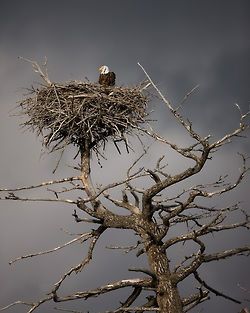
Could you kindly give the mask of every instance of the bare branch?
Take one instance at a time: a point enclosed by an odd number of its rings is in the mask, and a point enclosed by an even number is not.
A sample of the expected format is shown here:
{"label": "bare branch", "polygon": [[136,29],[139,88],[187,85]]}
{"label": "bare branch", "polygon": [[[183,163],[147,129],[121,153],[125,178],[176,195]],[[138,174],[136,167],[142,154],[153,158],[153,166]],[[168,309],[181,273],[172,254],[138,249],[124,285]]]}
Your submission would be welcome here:
{"label": "bare branch", "polygon": [[127,209],[128,210],[132,213],[135,214],[141,214],[140,209],[137,207],[133,205],[128,202],[121,201],[113,199],[112,199],[110,195],[106,193],[104,193],[105,198],[107,199],[116,205],[116,206]]}
{"label": "bare branch", "polygon": [[121,307],[120,313],[122,313],[123,310],[121,309],[129,307],[139,296],[141,294],[142,288],[143,287],[140,287],[136,286],[133,290],[133,291],[126,300],[125,302],[121,302],[122,306]]}
{"label": "bare branch", "polygon": [[92,232],[91,232],[80,235],[76,238],[73,239],[61,245],[49,250],[43,251],[38,252],[22,256],[10,261],[9,263],[10,265],[16,262],[17,261],[22,260],[27,258],[31,258],[35,256],[38,256],[55,252],[68,246],[76,242],[81,241],[81,243],[82,243],[92,237]]}
{"label": "bare branch", "polygon": [[[234,223],[226,225],[222,225],[216,226],[225,220],[225,216],[221,212],[217,213],[214,218],[206,224],[202,225],[198,225],[199,229],[179,236],[168,239],[163,245],[163,248],[166,249],[175,244],[179,242],[190,240],[194,240],[194,239],[207,234],[210,233],[233,229],[243,227],[248,228],[248,216],[246,216],[246,220],[242,222],[238,223]],[[191,220],[193,220],[194,216],[191,216]]]}
{"label": "bare branch", "polygon": [[80,271],[91,261],[92,257],[93,251],[98,240],[102,234],[106,229],[106,227],[100,226],[97,230],[93,230],[92,233],[92,237],[93,237],[91,241],[88,249],[88,253],[86,257],[77,265],[71,268],[64,274],[58,282],[54,284],[54,287],[51,293],[53,296],[54,301],[56,301],[57,297],[57,292],[59,289],[61,285],[67,277],[71,275],[73,272],[77,273]]}
{"label": "bare branch", "polygon": [[139,209],[140,202],[139,198],[135,191],[131,185],[127,183],[127,186],[131,194],[134,198],[135,203],[135,207],[138,207]]}
{"label": "bare branch", "polygon": [[32,303],[19,300],[17,301],[16,301],[4,307],[0,308],[0,311],[3,311],[15,306],[20,304],[28,306],[32,306],[34,304]]}
{"label": "bare branch", "polygon": [[76,204],[79,202],[74,200],[68,199],[62,199],[42,198],[28,198],[20,197],[11,192],[9,192],[8,196],[5,196],[5,198],[0,198],[0,200],[15,200],[22,201],[27,202],[25,201],[36,202],[59,202],[71,204]]}
{"label": "bare branch", "polygon": [[107,249],[120,250],[125,250],[124,253],[128,253],[131,252],[131,251],[136,249],[141,243],[141,241],[137,241],[137,243],[135,245],[131,246],[106,246]]}
{"label": "bare branch", "polygon": [[154,279],[156,279],[156,275],[151,271],[145,268],[130,268],[127,270],[137,272],[141,272],[146,274],[150,276]]}
{"label": "bare branch", "polygon": [[125,279],[102,286],[98,288],[82,292],[78,292],[74,294],[68,296],[62,297],[56,297],[53,301],[59,302],[72,300],[79,299],[87,299],[91,297],[95,297],[95,296],[126,287],[150,287],[152,284],[152,279],[132,278],[134,279]]}
{"label": "bare branch", "polygon": [[238,136],[243,132],[249,128],[249,124],[248,126],[245,121],[249,115],[250,113],[250,112],[245,113],[247,114],[242,114],[241,110],[238,104],[236,104],[236,106],[239,110],[241,116],[240,117],[240,121],[239,128],[235,129],[232,133],[226,134],[225,136],[211,144],[210,143],[210,148],[213,149],[215,149],[223,145],[228,142],[230,142],[233,137],[237,137]]}
{"label": "bare branch", "polygon": [[203,242],[199,239],[197,238],[192,239],[197,243],[200,247],[199,251],[195,254],[193,261],[188,265],[184,267],[183,267],[174,274],[173,275],[173,280],[177,283],[178,283],[187,277],[199,268],[200,266],[204,261],[204,256],[205,246]]}
{"label": "bare branch", "polygon": [[177,110],[173,108],[170,102],[170,101],[167,100],[159,89],[152,80],[144,68],[139,62],[138,64],[141,68],[147,77],[149,81],[154,88],[157,92],[161,98],[163,102],[181,125],[185,128],[192,138],[203,144],[207,143],[207,140],[205,140],[199,136],[196,132],[193,131],[191,123],[185,122],[183,118],[178,112],[177,114]]}
{"label": "bare branch", "polygon": [[[92,201],[96,199],[101,195],[105,193],[104,192],[119,186],[124,185],[128,185],[128,183],[132,181],[149,175],[148,173],[142,173],[140,172],[144,169],[139,169],[137,172],[132,174],[127,178],[117,182],[112,183],[107,185],[102,188],[96,188],[99,190],[92,194],[93,195],[86,199],[82,199],[82,202],[87,203]],[[134,188],[132,187],[131,187],[132,189]]]}
{"label": "bare branch", "polygon": [[[143,307],[133,307],[123,308],[121,309],[125,312],[133,311],[140,312],[148,311],[152,312],[153,311],[158,311],[156,312],[160,311],[160,308],[156,307],[147,307],[141,306]],[[117,313],[121,310],[119,309],[118,309],[114,311],[107,311],[104,313]]]}
{"label": "bare branch", "polygon": [[46,302],[50,301],[52,298],[52,296],[50,295],[42,299],[37,302],[31,303],[23,301],[16,301],[0,309],[0,311],[3,311],[8,309],[19,304],[20,304],[32,307],[27,312],[27,313],[31,313],[41,305]]}
{"label": "bare branch", "polygon": [[177,112],[182,106],[182,105],[194,92],[195,91],[199,88],[200,85],[199,84],[197,85],[190,90],[184,97],[178,106],[176,110]]}
{"label": "bare branch", "polygon": [[[183,171],[183,172],[171,177],[170,176],[158,183],[157,183],[145,191],[142,199],[143,211],[144,216],[148,219],[150,219],[152,215],[152,209],[151,211],[152,205],[152,198],[156,195],[161,191],[173,185],[190,177],[199,172],[200,172],[207,160],[209,155],[210,149],[207,144],[207,142],[203,142],[203,151],[201,155],[196,162],[194,166],[187,169]],[[199,193],[195,195],[196,197]]]}
{"label": "bare branch", "polygon": [[250,249],[249,245],[244,247],[236,248],[235,249],[225,250],[225,251],[212,254],[206,255],[204,258],[204,262],[208,262],[216,260],[225,259],[232,256],[239,255],[249,255]]}
{"label": "bare branch", "polygon": [[153,171],[149,169],[144,170],[151,175],[150,176],[155,182],[156,183],[160,183],[161,181],[161,180],[157,174]]}
{"label": "bare branch", "polygon": [[184,309],[183,312],[185,313],[189,311],[195,307],[199,304],[205,301],[210,299],[210,297],[208,296],[204,296],[203,298],[199,299]]}
{"label": "bare branch", "polygon": [[12,192],[26,190],[34,189],[50,185],[61,184],[61,183],[70,182],[77,180],[79,181],[81,179],[77,176],[73,177],[64,178],[59,180],[54,180],[40,183],[40,184],[28,186],[24,186],[16,188],[8,188],[0,189],[0,193],[1,191]]}
{"label": "bare branch", "polygon": [[42,79],[46,82],[49,87],[50,85],[51,87],[52,83],[49,78],[48,75],[46,66],[47,64],[47,60],[45,57],[45,61],[44,65],[45,69],[45,73],[43,72],[41,68],[37,62],[20,56],[18,58],[20,59],[28,62],[31,63],[32,66],[34,71],[40,75]]}
{"label": "bare branch", "polygon": [[102,222],[100,220],[96,219],[83,218],[79,218],[76,212],[76,210],[73,211],[75,212],[71,215],[75,218],[75,220],[77,223],[82,222],[92,223],[101,224]]}
{"label": "bare branch", "polygon": [[205,190],[199,190],[200,192],[199,196],[208,197],[210,198],[216,196],[216,195],[220,195],[224,193],[228,192],[236,188],[241,182],[245,176],[248,171],[249,171],[249,167],[246,167],[246,159],[242,154],[241,156],[243,160],[243,166],[241,170],[240,174],[236,181],[232,184],[225,185],[227,186],[221,189],[209,192]]}
{"label": "bare branch", "polygon": [[56,307],[54,307],[54,310],[63,311],[61,312],[75,313],[83,313],[83,311],[79,311],[67,309]]}
{"label": "bare branch", "polygon": [[[138,127],[139,130],[156,140],[161,143],[166,144],[169,146],[178,153],[183,156],[187,158],[192,159],[195,161],[199,160],[195,153],[192,152],[196,151],[194,149],[200,144],[199,142],[189,146],[190,147],[182,148],[180,147],[176,144],[159,135],[155,130],[153,130],[152,126],[149,126],[149,130],[147,129],[142,128]],[[205,138],[208,139],[209,137]]]}
{"label": "bare branch", "polygon": [[200,288],[199,287],[199,292],[195,294],[190,296],[190,297],[182,299],[182,303],[184,307],[194,303],[195,301],[196,305],[201,302],[201,300],[208,297],[209,292],[207,290],[203,290]]}
{"label": "bare branch", "polygon": [[233,298],[224,294],[224,293],[218,291],[208,285],[205,281],[201,279],[197,271],[196,271],[193,273],[196,280],[202,285],[210,291],[214,293],[217,296],[225,297],[224,298],[229,300],[238,304],[242,304],[241,303],[240,301]]}

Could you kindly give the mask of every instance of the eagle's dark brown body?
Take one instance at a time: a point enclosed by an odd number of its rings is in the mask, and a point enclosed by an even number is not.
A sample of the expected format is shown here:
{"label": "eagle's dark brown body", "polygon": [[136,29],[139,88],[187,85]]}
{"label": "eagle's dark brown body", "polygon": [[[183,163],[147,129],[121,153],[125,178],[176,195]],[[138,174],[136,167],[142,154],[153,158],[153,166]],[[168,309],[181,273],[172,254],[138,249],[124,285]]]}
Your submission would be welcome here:
{"label": "eagle's dark brown body", "polygon": [[115,85],[115,81],[116,77],[115,73],[110,71],[108,66],[104,65],[102,65],[99,69],[100,74],[99,79],[98,81],[100,85],[107,86],[113,86]]}
{"label": "eagle's dark brown body", "polygon": [[115,82],[116,76],[114,72],[109,72],[106,74],[100,74],[99,79],[99,84],[103,85],[104,86],[114,86],[115,84]]}

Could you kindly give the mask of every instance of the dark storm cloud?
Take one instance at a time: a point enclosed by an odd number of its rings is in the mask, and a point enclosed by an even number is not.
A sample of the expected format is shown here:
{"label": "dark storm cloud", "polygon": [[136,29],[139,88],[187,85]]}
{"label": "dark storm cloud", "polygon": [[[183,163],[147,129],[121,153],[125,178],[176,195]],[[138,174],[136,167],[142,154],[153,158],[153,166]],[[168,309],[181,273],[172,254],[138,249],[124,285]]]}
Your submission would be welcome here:
{"label": "dark storm cloud", "polygon": [[[238,113],[234,106],[235,101],[246,111],[249,105],[250,95],[249,89],[250,21],[250,1],[207,1],[203,0],[149,1],[118,1],[114,0],[96,1],[55,1],[11,1],[3,0],[0,4],[0,140],[1,147],[0,162],[0,186],[30,184],[55,178],[51,173],[56,163],[56,156],[47,156],[40,159],[40,141],[32,134],[23,134],[18,126],[18,119],[8,117],[10,109],[21,96],[21,87],[28,87],[35,81],[39,80],[28,64],[17,60],[18,55],[40,61],[47,55],[49,63],[49,73],[52,80],[61,81],[75,79],[82,79],[86,76],[91,80],[96,80],[98,67],[102,64],[108,64],[117,74],[119,84],[134,84],[144,79],[144,75],[137,65],[138,61],[143,64],[156,83],[175,105],[180,102],[184,94],[197,84],[201,84],[199,90],[183,106],[184,113],[204,135],[211,134],[218,136],[234,128],[238,122]],[[7,262],[13,257],[36,250],[47,249],[57,245],[69,238],[59,231],[60,227],[79,232],[83,230],[71,220],[71,208],[54,206],[6,203],[1,202],[0,233],[0,306],[20,298],[21,293],[28,298],[33,294],[35,298],[47,291],[67,267],[78,262],[85,253],[78,247],[55,257],[41,258],[9,268]],[[110,271],[123,276],[119,266],[112,263],[105,252],[101,251],[97,255],[99,261],[77,280],[78,289],[87,288],[91,283],[94,288],[97,282],[106,282]],[[186,138],[173,121],[162,103],[155,99],[151,106],[155,111],[154,115],[159,121],[154,125],[172,140],[176,140],[183,146],[187,146]],[[212,174],[219,175],[223,173],[240,166],[239,160],[232,157],[235,152],[232,148],[226,148],[215,161],[214,169],[204,168],[205,179],[212,179]],[[103,169],[96,167],[95,179],[101,180],[110,179],[110,167],[121,177],[123,168],[128,165],[129,158],[123,155],[118,157],[114,148],[110,147],[111,158]],[[227,288],[229,281],[227,271],[218,271],[213,266],[205,269],[204,275],[209,275],[220,289]],[[224,301],[215,301],[203,306],[203,313],[225,310],[229,313],[235,313],[239,309]],[[247,286],[246,264],[237,260],[227,267],[231,272],[237,269],[238,280]],[[244,201],[249,203],[249,188],[247,184],[240,191],[229,198],[229,203],[237,195]],[[167,157],[173,171],[178,171],[183,164],[177,164],[175,156],[169,153]],[[116,245],[119,241],[123,244],[128,238],[123,232],[115,236],[117,241],[112,242],[114,236],[107,236],[107,240]],[[166,152],[162,149],[150,151],[147,163],[158,158],[156,154]],[[250,151],[248,138],[238,144],[242,152]],[[70,169],[60,166],[58,177],[71,175]],[[246,234],[236,234],[234,244],[245,242]],[[70,153],[64,157],[63,162],[72,164]],[[231,285],[233,293],[237,293],[242,298],[239,288]],[[218,250],[223,243],[215,242],[213,248]],[[74,288],[74,278],[67,289]],[[24,308],[17,308],[15,312],[23,312]],[[128,262],[121,258],[120,264]],[[232,237],[226,242],[230,246]],[[103,308],[101,302],[97,309]],[[5,287],[2,293],[2,281]]]}
{"label": "dark storm cloud", "polygon": [[136,62],[140,61],[152,68],[152,74],[156,73],[161,81],[167,77],[171,80],[177,76],[181,77],[189,76],[191,80],[195,73],[212,70],[214,59],[225,55],[233,49],[242,49],[249,42],[247,34],[250,25],[246,17],[247,13],[247,2],[242,2],[242,5],[236,5],[232,2],[220,1],[220,3],[201,1],[194,1],[188,2],[178,1],[171,3],[167,1],[158,1],[156,6],[154,1],[121,2],[109,1],[102,2],[98,1],[73,1],[71,6],[67,1],[56,2],[39,2],[25,1],[25,5],[21,2],[16,3],[14,12],[9,4],[3,8],[4,15],[0,22],[2,34],[6,44],[13,48],[10,52],[14,55],[25,52],[31,54],[35,52],[38,56],[48,55],[52,59],[55,53],[57,58],[65,62],[65,55],[67,55],[70,62],[77,56],[76,62],[93,61],[92,54],[99,62],[110,61],[123,76],[124,70],[127,80],[126,66],[129,66],[129,72],[136,67]]}

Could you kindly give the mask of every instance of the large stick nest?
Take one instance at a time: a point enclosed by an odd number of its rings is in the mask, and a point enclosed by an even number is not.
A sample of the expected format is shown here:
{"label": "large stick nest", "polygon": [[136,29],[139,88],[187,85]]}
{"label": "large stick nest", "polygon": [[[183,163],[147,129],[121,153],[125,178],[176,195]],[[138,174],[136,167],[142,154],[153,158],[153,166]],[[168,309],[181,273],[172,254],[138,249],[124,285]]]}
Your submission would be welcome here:
{"label": "large stick nest", "polygon": [[21,114],[29,118],[22,125],[38,134],[43,136],[45,146],[52,151],[63,148],[69,144],[73,143],[81,149],[85,147],[87,142],[89,148],[94,149],[97,153],[99,148],[103,146],[108,139],[116,140],[123,138],[126,133],[131,133],[140,125],[145,123],[147,115],[146,110],[148,99],[141,91],[141,86],[132,88],[126,87],[105,87],[96,83],[82,82],[72,82],[64,84],[53,84],[49,86],[42,86],[39,88],[32,88],[30,96],[20,102]]}

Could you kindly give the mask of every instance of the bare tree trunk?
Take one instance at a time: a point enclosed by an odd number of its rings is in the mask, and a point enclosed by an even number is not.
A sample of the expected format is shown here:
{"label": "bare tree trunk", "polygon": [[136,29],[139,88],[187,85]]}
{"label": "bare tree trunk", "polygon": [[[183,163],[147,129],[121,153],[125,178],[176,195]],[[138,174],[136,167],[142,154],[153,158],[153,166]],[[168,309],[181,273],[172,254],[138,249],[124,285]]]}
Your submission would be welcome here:
{"label": "bare tree trunk", "polygon": [[90,166],[91,150],[89,146],[90,146],[90,142],[86,140],[82,145],[80,150],[81,156],[81,180],[85,189],[86,194],[91,198],[94,194],[93,184],[92,183],[90,173],[91,169]]}
{"label": "bare tree trunk", "polygon": [[183,308],[180,296],[177,288],[175,284],[173,284],[171,277],[171,273],[169,269],[169,264],[166,254],[162,251],[161,246],[156,244],[152,244],[146,248],[147,252],[149,264],[153,272],[157,278],[157,302],[161,313],[183,313]]}

